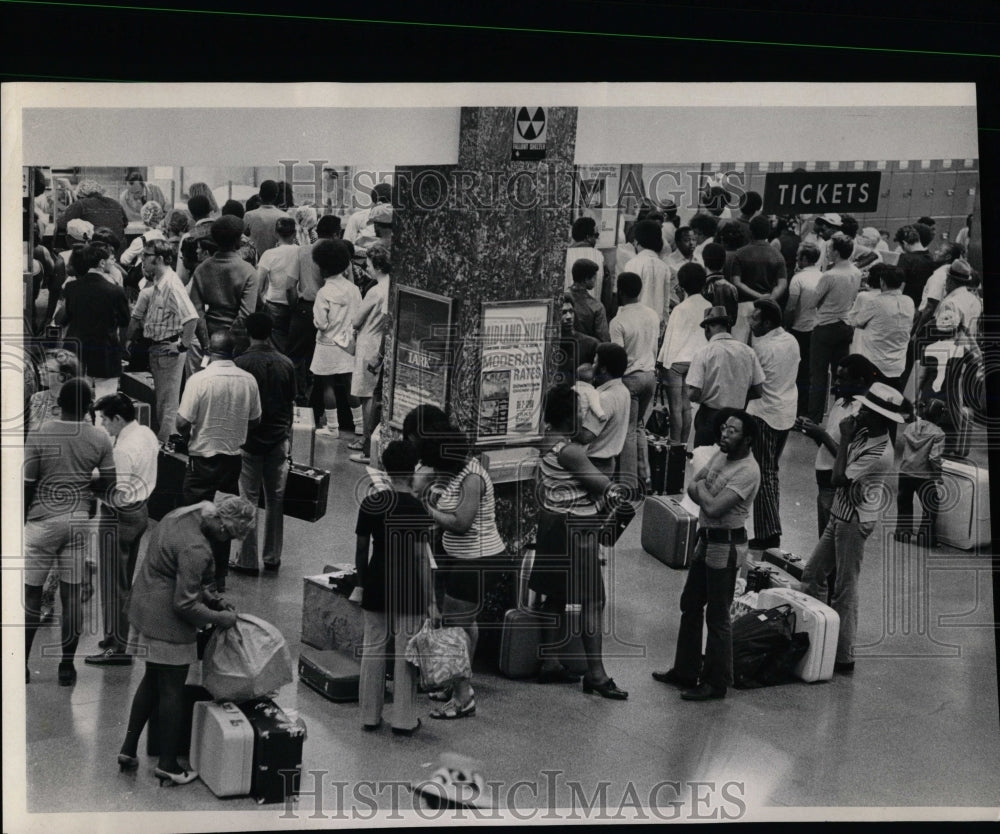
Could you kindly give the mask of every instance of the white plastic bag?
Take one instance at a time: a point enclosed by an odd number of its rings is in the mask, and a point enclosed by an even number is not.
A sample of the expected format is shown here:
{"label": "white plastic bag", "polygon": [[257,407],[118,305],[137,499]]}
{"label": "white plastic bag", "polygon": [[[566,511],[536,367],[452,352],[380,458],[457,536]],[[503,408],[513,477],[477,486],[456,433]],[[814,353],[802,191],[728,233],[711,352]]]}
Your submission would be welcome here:
{"label": "white plastic bag", "polygon": [[203,684],[216,699],[242,700],[269,695],[293,680],[292,660],[285,638],[275,626],[253,615],[238,613],[236,625],[228,629],[217,629],[207,645],[203,663]]}
{"label": "white plastic bag", "polygon": [[420,631],[410,639],[406,647],[405,656],[406,660],[420,669],[422,686],[427,690],[443,688],[457,679],[472,677],[467,638],[464,629],[458,627],[434,628],[428,618],[424,623]]}

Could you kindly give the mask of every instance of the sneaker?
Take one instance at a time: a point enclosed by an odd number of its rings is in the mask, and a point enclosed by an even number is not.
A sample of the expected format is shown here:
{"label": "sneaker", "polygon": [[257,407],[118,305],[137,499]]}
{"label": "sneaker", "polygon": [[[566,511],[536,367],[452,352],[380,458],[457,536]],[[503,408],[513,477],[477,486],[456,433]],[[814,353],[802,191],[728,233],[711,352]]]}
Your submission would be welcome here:
{"label": "sneaker", "polygon": [[315,432],[316,436],[331,438],[339,438],[339,428],[327,425],[321,428],[317,428]]}
{"label": "sneaker", "polygon": [[358,453],[350,455],[351,461],[363,464],[369,464],[371,460],[370,456],[363,453]]}

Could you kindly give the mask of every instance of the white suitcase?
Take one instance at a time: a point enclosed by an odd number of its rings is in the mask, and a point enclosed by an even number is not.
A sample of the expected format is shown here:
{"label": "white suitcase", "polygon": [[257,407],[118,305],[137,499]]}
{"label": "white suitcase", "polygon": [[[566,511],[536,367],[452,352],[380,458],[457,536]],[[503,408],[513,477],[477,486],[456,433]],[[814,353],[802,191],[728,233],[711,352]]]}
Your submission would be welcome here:
{"label": "white suitcase", "polygon": [[796,632],[806,632],[809,636],[809,650],[795,669],[796,676],[806,682],[829,680],[833,674],[839,631],[840,618],[836,611],[809,595],[787,588],[769,588],[759,592],[757,608],[768,609],[784,604],[791,604],[796,616]]}
{"label": "white suitcase", "polygon": [[253,769],[254,732],[249,720],[233,702],[200,701],[194,704],[191,745],[189,758],[192,769],[198,772],[200,778],[217,797],[250,795]]}
{"label": "white suitcase", "polygon": [[980,547],[989,549],[991,542],[989,476],[988,470],[973,463],[945,458],[942,462],[943,495],[937,521],[937,536],[939,543],[965,550],[972,550]]}
{"label": "white suitcase", "polygon": [[314,465],[315,442],[315,421],[312,409],[308,407],[295,406],[293,413],[293,422],[291,430],[291,448],[290,452],[293,462],[309,466]]}

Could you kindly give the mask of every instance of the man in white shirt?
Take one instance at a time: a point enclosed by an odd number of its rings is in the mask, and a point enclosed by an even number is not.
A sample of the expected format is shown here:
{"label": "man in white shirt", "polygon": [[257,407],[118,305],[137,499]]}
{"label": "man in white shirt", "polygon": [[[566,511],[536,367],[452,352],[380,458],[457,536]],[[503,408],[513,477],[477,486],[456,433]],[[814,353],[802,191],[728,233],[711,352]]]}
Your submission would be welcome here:
{"label": "man in white shirt", "polygon": [[908,343],[914,317],[913,300],[901,292],[905,274],[899,267],[876,263],[870,270],[869,281],[880,289],[859,292],[845,321],[854,328],[850,352],[864,355],[874,364],[886,382],[902,392],[905,382],[903,378]]}
{"label": "man in white shirt", "polygon": [[372,207],[379,203],[391,204],[391,184],[382,182],[375,185],[370,192],[372,206],[354,212],[347,220],[343,230],[342,238],[352,243],[356,243],[362,232],[369,224],[369,217]]}
{"label": "man in white shirt", "polygon": [[695,244],[692,229],[688,226],[682,226],[674,233],[674,244],[676,248],[663,259],[674,275],[679,277],[679,271],[682,266],[692,262]]}
{"label": "man in white shirt", "polygon": [[604,302],[604,293],[610,294],[610,287],[604,286],[609,276],[602,252],[596,248],[598,233],[596,222],[592,217],[579,217],[573,223],[571,233],[573,241],[567,249],[565,268],[564,290],[569,290],[574,282],[572,271],[573,264],[580,259],[588,259],[597,264],[599,270],[595,278],[594,286],[589,290],[591,297],[599,302]]}
{"label": "man in white shirt", "polygon": [[693,261],[703,266],[705,265],[702,256],[703,250],[706,245],[714,242],[714,237],[720,221],[714,216],[706,213],[698,213],[693,216],[689,222],[695,243],[695,247],[692,256]]}
{"label": "man in white shirt", "polygon": [[273,180],[265,180],[260,184],[259,195],[261,202],[259,207],[246,212],[243,218],[244,231],[249,237],[259,257],[266,251],[278,245],[278,237],[275,226],[278,219],[287,215],[285,211],[275,205],[279,192],[278,184]]}
{"label": "man in white shirt", "polygon": [[630,405],[628,430],[620,458],[621,482],[636,490],[640,483],[646,485],[649,475],[648,452],[643,429],[647,412],[654,396],[656,385],[654,370],[660,326],[658,314],[639,302],[643,284],[639,276],[631,272],[625,272],[616,279],[620,308],[609,326],[611,341],[625,348],[628,362],[622,381],[630,393]]}
{"label": "man in white shirt", "polygon": [[935,328],[940,332],[975,338],[978,332],[979,319],[982,312],[982,301],[970,290],[975,280],[971,266],[965,258],[955,260],[949,269],[946,280],[945,289],[946,295],[935,311]]}
{"label": "man in white shirt", "polygon": [[593,465],[603,474],[609,477],[614,475],[616,462],[623,449],[628,431],[631,395],[621,380],[628,366],[628,357],[624,347],[610,342],[598,345],[594,362],[594,384],[597,390],[604,417],[599,417],[593,410],[589,410],[579,435],[579,442],[588,446],[588,457]]}
{"label": "man in white shirt", "polygon": [[291,305],[294,300],[299,265],[296,223],[291,217],[281,217],[276,222],[274,227],[280,243],[262,254],[258,266],[258,281],[264,308],[274,323],[271,338],[276,348],[283,353],[287,353],[291,314]]}
{"label": "man in white shirt", "polygon": [[[189,377],[177,414],[177,429],[182,434],[191,434],[188,445],[189,461],[183,484],[183,501],[185,505],[214,500],[216,492],[220,490],[236,494],[242,466],[241,448],[246,441],[248,429],[258,424],[262,414],[259,388],[253,375],[237,367],[233,362],[234,340],[228,331],[220,330],[211,335],[209,346],[210,366]],[[217,591],[224,591],[229,559],[229,542],[213,543]]]}
{"label": "man in white shirt", "polygon": [[[660,333],[665,325],[670,309],[671,272],[669,268],[659,257],[663,244],[661,227],[653,220],[641,220],[634,227],[634,243],[637,254],[625,265],[625,272],[637,274],[641,280],[641,294],[637,300],[656,313],[660,322]],[[619,304],[623,303],[619,297]]]}
{"label": "man in white shirt", "polygon": [[822,273],[818,265],[821,253],[819,247],[813,243],[801,243],[797,252],[797,271],[792,275],[789,285],[789,292],[784,314],[784,326],[796,340],[799,346],[800,360],[796,383],[798,388],[798,396],[797,415],[804,415],[808,406],[809,384],[810,343],[812,331],[815,326],[818,288]]}
{"label": "man in white shirt", "polygon": [[750,548],[766,549],[780,546],[781,528],[778,464],[790,430],[795,423],[798,398],[796,383],[800,359],[797,340],[781,326],[783,312],[773,299],[758,299],[751,314],[752,347],[760,363],[764,376],[760,398],[750,402],[746,409],[757,425],[757,435],[753,444],[753,450],[761,471],[761,484],[753,506],[755,539],[750,542]]}
{"label": "man in white shirt", "polygon": [[119,393],[100,398],[94,408],[102,426],[112,438],[117,484],[112,503],[100,502],[102,535],[99,540],[99,577],[103,615],[104,639],[99,642],[101,653],[85,658],[86,664],[102,666],[131,664],[133,658],[124,652],[128,637],[127,596],[131,588],[141,538],[148,525],[147,499],[156,485],[159,443],[155,434],[148,428],[135,421],[135,405],[127,395]]}

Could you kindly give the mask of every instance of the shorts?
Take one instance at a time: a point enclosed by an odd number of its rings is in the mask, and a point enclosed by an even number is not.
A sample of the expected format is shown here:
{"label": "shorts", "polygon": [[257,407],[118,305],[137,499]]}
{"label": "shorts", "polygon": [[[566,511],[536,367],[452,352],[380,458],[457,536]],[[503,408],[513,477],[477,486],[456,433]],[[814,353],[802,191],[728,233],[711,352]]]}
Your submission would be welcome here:
{"label": "shorts", "polygon": [[50,569],[55,568],[60,572],[61,580],[68,584],[80,584],[85,576],[85,563],[88,553],[97,564],[99,522],[81,513],[70,513],[26,522],[24,529],[25,584],[33,586],[43,586]]}
{"label": "shorts", "polygon": [[548,602],[554,605],[593,603],[604,604],[605,591],[598,550],[598,533],[603,526],[604,518],[599,516],[574,516],[540,509],[535,559],[528,588],[546,596]]}

